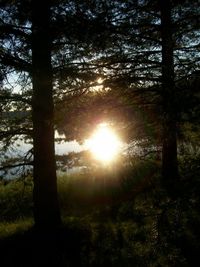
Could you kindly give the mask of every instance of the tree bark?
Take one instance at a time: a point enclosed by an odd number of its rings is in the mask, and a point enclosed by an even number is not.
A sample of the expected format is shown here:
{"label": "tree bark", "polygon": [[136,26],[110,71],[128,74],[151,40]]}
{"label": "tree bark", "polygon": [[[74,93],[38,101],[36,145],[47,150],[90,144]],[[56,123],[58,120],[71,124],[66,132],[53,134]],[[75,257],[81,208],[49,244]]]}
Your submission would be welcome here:
{"label": "tree bark", "polygon": [[160,0],[161,22],[162,53],[162,93],[163,115],[163,130],[162,161],[162,175],[165,186],[173,193],[176,186],[179,175],[178,174],[177,147],[177,125],[176,96],[174,78],[174,65],[173,46],[174,48],[172,31],[171,8],[171,0]]}
{"label": "tree bark", "polygon": [[34,161],[34,169],[33,173],[34,183],[33,197],[34,205],[34,213],[35,225],[41,227],[57,226],[61,223],[60,215],[57,192],[56,163],[55,165],[54,137],[54,130],[53,119],[54,113],[52,76],[51,55],[51,42],[49,26],[50,22],[50,6],[49,1],[44,1],[44,2],[32,0],[32,72],[33,94],[32,104],[33,128]]}

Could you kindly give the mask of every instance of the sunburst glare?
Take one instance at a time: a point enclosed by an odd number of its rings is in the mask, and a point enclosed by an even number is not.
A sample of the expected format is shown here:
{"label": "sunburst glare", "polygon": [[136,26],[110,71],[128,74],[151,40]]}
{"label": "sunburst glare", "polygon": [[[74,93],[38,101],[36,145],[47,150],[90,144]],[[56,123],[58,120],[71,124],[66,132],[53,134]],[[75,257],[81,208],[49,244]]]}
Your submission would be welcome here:
{"label": "sunburst glare", "polygon": [[95,159],[100,161],[104,163],[109,163],[115,159],[116,158],[120,151],[121,146],[121,142],[116,134],[106,123],[101,123],[97,128],[89,140],[87,140],[86,145],[91,152]]}

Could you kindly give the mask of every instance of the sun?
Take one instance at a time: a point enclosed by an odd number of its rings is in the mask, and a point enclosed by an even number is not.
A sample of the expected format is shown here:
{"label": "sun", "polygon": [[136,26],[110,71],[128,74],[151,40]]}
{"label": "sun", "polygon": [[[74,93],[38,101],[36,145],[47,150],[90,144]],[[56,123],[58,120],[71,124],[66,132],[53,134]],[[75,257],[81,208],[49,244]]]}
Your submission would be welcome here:
{"label": "sun", "polygon": [[87,142],[88,149],[90,150],[95,159],[102,162],[103,163],[109,163],[115,159],[119,153],[121,145],[121,143],[115,132],[105,123],[101,123],[91,137]]}
{"label": "sun", "polygon": [[102,84],[104,80],[100,77],[97,79],[97,83],[99,84]]}

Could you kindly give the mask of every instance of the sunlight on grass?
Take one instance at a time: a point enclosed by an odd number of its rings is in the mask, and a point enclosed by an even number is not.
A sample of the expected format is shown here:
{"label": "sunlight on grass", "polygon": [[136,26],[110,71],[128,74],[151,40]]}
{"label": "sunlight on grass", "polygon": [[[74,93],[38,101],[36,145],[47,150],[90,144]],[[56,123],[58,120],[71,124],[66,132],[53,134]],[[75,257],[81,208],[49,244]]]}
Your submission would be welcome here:
{"label": "sunlight on grass", "polygon": [[22,219],[11,222],[0,222],[0,239],[5,238],[6,238],[13,235],[17,233],[22,233],[26,231],[33,226],[33,219],[29,218],[25,219]]}

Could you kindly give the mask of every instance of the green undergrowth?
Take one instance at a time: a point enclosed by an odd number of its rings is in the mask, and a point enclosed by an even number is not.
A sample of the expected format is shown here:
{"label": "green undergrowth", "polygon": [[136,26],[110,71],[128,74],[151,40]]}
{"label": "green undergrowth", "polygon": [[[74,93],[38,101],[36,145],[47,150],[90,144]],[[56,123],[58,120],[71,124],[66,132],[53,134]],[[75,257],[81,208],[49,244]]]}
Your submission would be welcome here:
{"label": "green undergrowth", "polygon": [[[27,250],[27,255],[23,261],[28,260],[32,252],[36,249],[39,258],[40,252],[45,247],[55,252],[53,258],[49,257],[49,252],[43,255],[43,265],[49,265],[53,261],[58,262],[57,266],[89,266],[93,267],[104,266],[143,266],[153,267],[168,266],[195,266],[195,261],[198,257],[200,244],[199,239],[200,234],[199,229],[200,218],[199,213],[199,197],[200,193],[199,184],[199,159],[186,156],[180,160],[180,195],[175,199],[170,199],[162,187],[160,181],[160,166],[158,162],[151,161],[135,163],[132,167],[125,167],[121,169],[99,169],[94,171],[68,175],[64,174],[58,177],[58,186],[59,198],[63,220],[63,226],[55,236],[50,233],[39,237],[31,230],[33,225],[32,214],[32,191],[33,187],[32,178],[28,177],[24,180],[15,180],[8,182],[2,181],[0,185],[0,244],[6,256],[6,248],[12,247],[20,266],[37,266],[37,261],[32,265],[25,262],[21,263],[20,251]],[[36,239],[38,248],[33,247]],[[22,244],[16,250],[17,244]]]}
{"label": "green undergrowth", "polygon": [[[63,216],[69,216],[79,217],[88,216],[99,219],[102,211],[106,215],[110,212],[111,206],[118,205],[117,203],[132,198],[143,190],[147,189],[151,184],[155,176],[157,165],[150,161],[143,164],[139,163],[135,164],[134,168],[130,167],[126,167],[119,169],[103,168],[99,168],[89,172],[69,174],[64,173],[58,177],[58,191],[61,210]],[[26,177],[28,178],[9,181],[0,181],[0,221],[14,221],[32,217],[33,209],[32,195],[33,185],[32,177]]]}
{"label": "green undergrowth", "polygon": [[4,239],[17,234],[22,234],[28,230],[33,226],[33,219],[31,218],[26,218],[24,219],[20,219],[13,221],[4,221],[0,222],[0,239]]}

